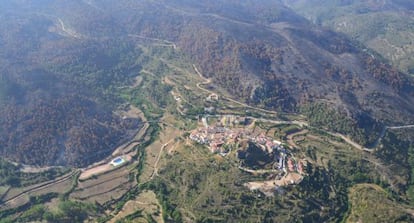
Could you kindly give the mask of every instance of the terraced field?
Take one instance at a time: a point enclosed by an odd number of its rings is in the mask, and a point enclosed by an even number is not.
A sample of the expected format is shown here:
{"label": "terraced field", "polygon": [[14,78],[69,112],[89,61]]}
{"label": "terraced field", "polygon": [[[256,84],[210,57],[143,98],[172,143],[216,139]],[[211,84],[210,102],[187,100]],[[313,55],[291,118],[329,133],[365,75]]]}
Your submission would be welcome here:
{"label": "terraced field", "polygon": [[122,167],[91,178],[87,180],[79,182],[75,190],[70,194],[70,198],[78,200],[86,201],[91,203],[96,202],[103,204],[113,199],[117,199],[127,192],[130,189],[137,185],[133,173],[131,176],[131,167],[127,165],[127,166]]}

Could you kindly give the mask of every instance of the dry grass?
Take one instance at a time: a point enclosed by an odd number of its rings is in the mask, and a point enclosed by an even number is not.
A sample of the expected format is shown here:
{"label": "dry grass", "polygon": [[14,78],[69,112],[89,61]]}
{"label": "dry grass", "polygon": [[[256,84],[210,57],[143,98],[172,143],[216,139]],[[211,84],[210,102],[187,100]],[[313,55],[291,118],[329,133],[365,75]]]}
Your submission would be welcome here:
{"label": "dry grass", "polygon": [[168,150],[173,144],[174,139],[182,135],[182,131],[168,125],[163,127],[163,131],[160,133],[159,138],[146,148],[146,157],[144,166],[142,174],[140,175],[139,182],[145,182],[149,181],[158,168],[157,165],[159,160],[163,154],[161,153]]}
{"label": "dry grass", "polygon": [[108,191],[103,191],[99,193],[95,193],[92,195],[87,197],[86,201],[90,203],[92,203],[96,202],[100,204],[103,204],[107,202],[115,199],[115,200],[120,198],[132,188],[137,185],[134,183],[126,182],[128,183],[122,183],[118,185],[111,187],[106,188],[107,190]]}
{"label": "dry grass", "polygon": [[414,218],[410,213],[413,211],[405,208],[389,196],[385,190],[377,185],[369,184],[359,184],[352,187],[349,191],[349,198],[351,210],[346,222],[373,222],[377,223],[384,222],[411,222]]}
{"label": "dry grass", "polygon": [[2,197],[7,193],[10,188],[9,186],[0,186],[0,197]]}
{"label": "dry grass", "polygon": [[2,200],[8,200],[17,195],[21,193],[25,188],[11,188],[5,195]]}
{"label": "dry grass", "polygon": [[66,180],[49,186],[33,192],[29,193],[31,195],[39,195],[49,193],[57,193],[62,194],[70,190],[73,184],[73,178],[69,178]]}
{"label": "dry grass", "polygon": [[65,175],[57,178],[54,180],[49,181],[21,188],[11,188],[7,193],[2,200],[4,202],[0,208],[0,209],[4,209],[15,208],[22,205],[26,204],[29,200],[30,196],[46,194],[52,192],[61,194],[66,192],[70,190],[73,184],[73,178],[77,172],[72,172]]}
{"label": "dry grass", "polygon": [[131,188],[136,185],[136,181],[131,182],[129,178],[130,170],[128,166],[125,166],[107,173],[105,173],[95,178],[91,178],[85,181],[79,183],[77,189],[71,194],[71,198],[86,200],[90,202],[97,202],[101,204],[113,199],[117,199],[125,193]]}
{"label": "dry grass", "polygon": [[100,166],[93,167],[82,172],[82,173],[79,178],[81,180],[85,180],[92,177],[92,176],[96,176],[109,171],[115,168],[108,163],[105,164],[99,165]]}
{"label": "dry grass", "polygon": [[97,185],[102,184],[115,179],[120,178],[127,178],[129,171],[126,167],[124,167],[117,170],[107,173],[101,175],[95,178],[92,178],[82,182],[79,182],[78,187],[78,189],[86,189]]}
{"label": "dry grass", "polygon": [[59,207],[58,206],[61,201],[60,198],[54,198],[49,201],[50,202],[45,203],[46,208],[47,208],[51,211],[55,211],[55,212],[59,210]]}
{"label": "dry grass", "polygon": [[[137,196],[136,199],[128,201],[123,207],[121,211],[112,219],[111,219],[110,223],[115,223],[116,221],[121,219],[139,210],[142,210],[142,214],[145,216],[150,214],[157,223],[162,223],[164,222],[162,218],[161,207],[157,199],[156,200],[156,195],[151,191],[144,191]],[[140,220],[142,220],[142,222],[148,222],[144,219],[138,219],[134,219],[134,222],[140,222]]]}
{"label": "dry grass", "polygon": [[301,174],[295,173],[289,173],[285,175],[285,176],[278,180],[260,181],[250,182],[243,184],[251,190],[259,190],[265,192],[272,192],[277,187],[285,186],[293,184],[297,184],[301,182],[303,178]]}
{"label": "dry grass", "polygon": [[20,196],[15,199],[12,200],[3,206],[2,205],[0,210],[2,210],[9,209],[21,206],[29,202],[29,195],[22,195],[24,196]]}
{"label": "dry grass", "polygon": [[[119,156],[123,154],[130,153],[132,151],[135,146],[139,145],[139,142],[135,142],[131,143],[127,142],[129,143],[126,143],[120,146],[112,153],[112,157],[114,157]],[[139,135],[140,135],[140,133],[136,134]]]}

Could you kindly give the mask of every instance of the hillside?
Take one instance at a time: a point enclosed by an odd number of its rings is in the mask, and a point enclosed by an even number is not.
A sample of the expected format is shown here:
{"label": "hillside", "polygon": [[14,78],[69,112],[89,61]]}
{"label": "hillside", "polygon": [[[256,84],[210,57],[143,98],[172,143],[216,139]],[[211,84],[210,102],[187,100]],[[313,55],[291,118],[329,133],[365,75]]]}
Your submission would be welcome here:
{"label": "hillside", "polygon": [[388,197],[385,191],[381,188],[375,185],[367,184],[359,184],[361,185],[356,185],[350,189],[349,197],[351,202],[350,207],[351,205],[350,215],[345,222],[353,223],[351,222],[370,222],[374,223],[385,222],[411,222],[414,220],[412,216],[408,214],[404,211],[404,206],[399,204]]}
{"label": "hillside", "polygon": [[[259,4],[254,1],[245,1],[241,4],[236,1],[209,1],[203,2],[183,1],[145,2],[121,1],[117,3],[96,1],[70,1],[63,3],[45,0],[44,5],[30,3],[20,5],[21,11],[32,10],[30,28],[35,24],[40,27],[33,30],[16,30],[16,34],[22,31],[29,32],[33,39],[29,42],[36,45],[19,44],[28,49],[14,52],[17,43],[25,39],[3,37],[3,41],[11,50],[9,54],[23,59],[34,58],[35,63],[54,67],[53,72],[71,71],[78,72],[86,71],[88,75],[75,78],[75,82],[80,81],[87,88],[101,88],[101,92],[109,87],[103,83],[115,79],[124,83],[128,77],[116,76],[105,77],[104,70],[123,69],[140,69],[121,67],[132,63],[119,60],[118,66],[112,56],[126,58],[123,50],[128,49],[128,37],[135,35],[173,42],[195,62],[205,76],[212,79],[214,84],[225,90],[231,95],[253,105],[278,111],[291,112],[306,111],[311,120],[320,113],[329,113],[331,108],[344,121],[336,126],[326,126],[336,131],[347,134],[351,134],[354,139],[369,145],[380,131],[382,125],[396,125],[414,122],[413,79],[384,63],[358,47],[344,36],[311,24],[277,1],[264,1]],[[102,52],[101,47],[107,47],[115,37],[121,44]],[[65,50],[53,52],[54,48],[63,46],[70,49],[69,53]],[[58,78],[73,79],[68,72]],[[27,14],[11,13],[10,18],[22,16]],[[96,70],[92,70],[88,64],[97,64]],[[98,79],[88,76],[91,71]],[[68,62],[72,56],[78,60]],[[7,26],[11,19],[2,23]],[[131,51],[131,55],[140,53]],[[20,55],[27,51],[28,55]],[[77,16],[71,16],[74,11]],[[86,56],[90,52],[93,56]]]}
{"label": "hillside", "polygon": [[2,13],[0,40],[2,51],[0,55],[1,72],[0,85],[0,148],[0,155],[15,162],[43,166],[48,165],[85,166],[101,159],[112,153],[116,146],[131,138],[140,125],[139,120],[124,120],[113,113],[119,103],[113,88],[131,83],[130,73],[139,71],[139,66],[130,65],[131,61],[123,59],[131,54],[139,56],[139,52],[129,48],[127,43],[123,43],[124,48],[115,42],[108,40],[96,41],[90,40],[76,41],[63,35],[62,31],[56,21],[34,13],[24,13],[17,8]]}
{"label": "hillside", "polygon": [[305,1],[298,0],[294,1],[284,1],[287,5],[291,6],[294,10],[314,22],[330,28],[336,31],[341,32],[362,43],[390,62],[402,71],[407,73],[414,74],[414,61],[412,60],[414,51],[412,31],[414,27],[414,16],[412,12],[414,5],[412,1],[406,0],[363,1],[329,1],[319,0]]}
{"label": "hillside", "polygon": [[[291,222],[329,222],[390,221],[411,222],[414,215],[414,78],[390,64],[358,41],[307,19],[291,8],[309,1],[295,1],[267,0],[140,0],[38,0],[12,0],[0,6],[0,154],[0,211],[0,222]],[[395,10],[412,7],[406,1],[363,1],[361,5],[385,2],[384,7]],[[359,6],[356,1],[315,1],[308,2],[327,3],[324,9],[350,5]]]}
{"label": "hillside", "polygon": [[[374,57],[344,36],[311,24],[277,1],[268,1],[257,4],[253,1],[244,1],[242,5],[232,1],[208,1],[200,3],[177,1],[169,1],[162,4],[152,3],[144,6],[129,2],[110,10],[111,17],[117,18],[124,31],[148,37],[167,40],[175,43],[196,62],[203,74],[234,97],[241,99],[249,104],[278,111],[295,112],[323,103],[339,112],[339,116],[347,120],[343,128],[334,129],[344,133],[364,132],[353,137],[369,145],[369,135],[380,131],[382,124],[393,125],[413,122],[413,79]],[[140,13],[126,14],[124,10],[132,11],[136,6]],[[96,2],[96,7],[103,8]],[[156,19],[151,15],[157,14]]]}

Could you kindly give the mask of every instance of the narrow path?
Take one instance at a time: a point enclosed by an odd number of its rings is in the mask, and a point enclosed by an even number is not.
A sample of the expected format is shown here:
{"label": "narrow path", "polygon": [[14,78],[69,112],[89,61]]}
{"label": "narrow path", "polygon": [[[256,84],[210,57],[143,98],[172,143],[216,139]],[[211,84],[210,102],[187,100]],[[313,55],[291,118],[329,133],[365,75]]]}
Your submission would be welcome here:
{"label": "narrow path", "polygon": [[71,37],[78,39],[81,39],[82,36],[76,32],[72,30],[67,29],[62,19],[61,18],[57,18],[59,24],[62,31]]}
{"label": "narrow path", "polygon": [[219,14],[211,13],[204,13],[196,12],[188,10],[185,10],[181,8],[178,8],[174,6],[166,4],[165,7],[171,10],[178,12],[182,14],[193,16],[198,15],[209,17],[217,18],[218,19],[227,21],[233,23],[248,26],[254,26],[259,24],[250,23],[246,21],[242,21],[233,19],[228,17],[225,17]]}
{"label": "narrow path", "polygon": [[65,181],[69,180],[78,173],[79,173],[79,170],[74,170],[69,173],[65,175],[54,180],[48,181],[31,187],[8,199],[4,201],[0,204],[0,208],[3,207],[17,199],[18,199],[28,194],[28,193],[32,193],[46,188],[57,184]]}
{"label": "narrow path", "polygon": [[175,139],[172,139],[167,142],[168,143],[163,144],[158,155],[156,160],[154,164],[154,169],[152,174],[151,175],[150,180],[152,180],[157,174],[158,176],[158,164],[161,157],[163,150]]}
{"label": "narrow path", "polygon": [[177,113],[178,111],[181,116],[185,116],[185,113],[179,108],[182,106],[181,101],[185,101],[182,96],[177,94],[173,91],[171,91],[171,93],[173,96],[175,100],[177,105],[176,107]]}
{"label": "narrow path", "polygon": [[37,15],[45,17],[53,22],[57,30],[53,31],[60,35],[66,37],[71,37],[77,39],[84,39],[88,37],[86,36],[81,34],[72,29],[67,28],[67,27],[64,22],[61,18],[55,15],[43,13],[34,13]]}
{"label": "narrow path", "polygon": [[178,48],[176,44],[173,42],[166,40],[155,38],[153,38],[145,36],[134,34],[130,34],[127,36],[132,37],[143,39],[154,41],[161,42],[164,44],[159,44],[157,45],[164,46],[170,46],[174,48],[172,49],[176,49]]}
{"label": "narrow path", "polygon": [[381,174],[386,180],[390,185],[390,188],[395,191],[396,189],[397,191],[397,187],[395,182],[399,182],[398,181],[394,175],[390,170],[389,166],[384,165],[381,161],[375,158],[370,157],[368,158],[361,158],[364,160],[374,165],[377,172]]}
{"label": "narrow path", "polygon": [[144,73],[148,74],[154,77],[157,77],[157,75],[150,71],[143,69],[142,68],[141,72]]}
{"label": "narrow path", "polygon": [[[272,114],[278,114],[277,112],[269,110],[259,108],[251,106],[247,104],[222,95],[220,95],[223,98],[224,98],[227,100],[242,106],[248,108],[259,111]],[[219,95],[216,93],[201,86],[202,85],[210,84],[211,82],[211,80],[207,78],[204,77],[194,64],[193,63],[193,67],[196,72],[201,78],[205,80],[204,82],[197,83],[196,86],[201,90],[208,92],[208,93],[213,94],[213,93]]]}

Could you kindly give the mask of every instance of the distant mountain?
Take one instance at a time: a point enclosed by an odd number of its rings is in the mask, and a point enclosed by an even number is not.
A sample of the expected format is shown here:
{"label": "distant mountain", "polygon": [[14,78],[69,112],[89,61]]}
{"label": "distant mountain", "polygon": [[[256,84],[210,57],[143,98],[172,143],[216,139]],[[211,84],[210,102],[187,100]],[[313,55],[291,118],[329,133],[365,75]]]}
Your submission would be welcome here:
{"label": "distant mountain", "polygon": [[315,23],[328,27],[336,31],[344,33],[348,35],[352,38],[361,42],[378,53],[393,64],[402,71],[414,74],[414,37],[412,33],[414,29],[414,2],[409,0],[393,0],[371,1],[339,1],[317,0],[304,1],[302,0],[286,0],[285,3],[301,14]]}

